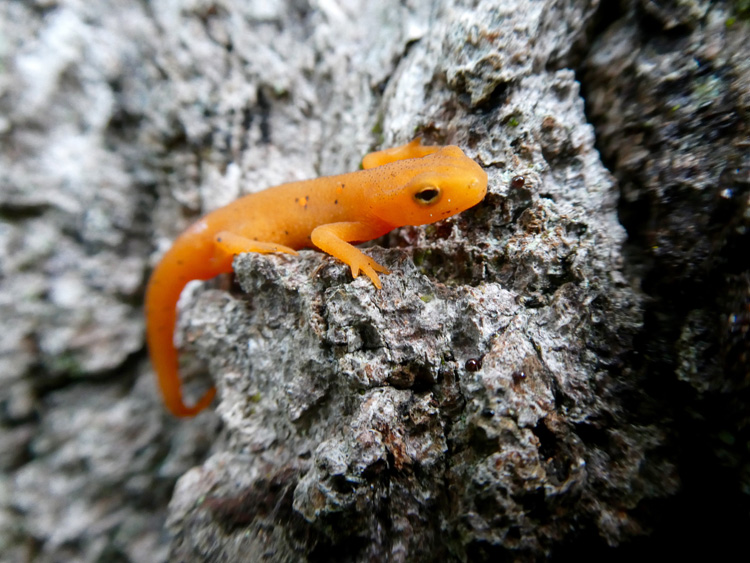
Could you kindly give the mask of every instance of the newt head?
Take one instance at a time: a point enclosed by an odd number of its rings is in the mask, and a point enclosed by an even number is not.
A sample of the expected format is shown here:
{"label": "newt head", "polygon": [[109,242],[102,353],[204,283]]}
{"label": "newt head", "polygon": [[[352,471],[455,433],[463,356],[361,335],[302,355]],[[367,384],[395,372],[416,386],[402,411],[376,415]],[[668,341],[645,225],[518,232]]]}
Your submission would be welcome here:
{"label": "newt head", "polygon": [[484,198],[487,188],[487,174],[475,161],[469,158],[457,146],[445,146],[433,154],[419,158],[403,160],[388,166],[400,166],[400,181],[397,186],[372,195],[369,202],[371,213],[392,226],[421,225],[436,222],[461,212],[477,204]]}

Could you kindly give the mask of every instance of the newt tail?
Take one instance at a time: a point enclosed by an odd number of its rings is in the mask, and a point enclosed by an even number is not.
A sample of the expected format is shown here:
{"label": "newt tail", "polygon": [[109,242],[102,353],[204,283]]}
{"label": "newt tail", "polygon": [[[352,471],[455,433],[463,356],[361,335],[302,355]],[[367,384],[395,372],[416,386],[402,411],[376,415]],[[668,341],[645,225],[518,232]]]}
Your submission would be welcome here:
{"label": "newt tail", "polygon": [[159,263],[153,272],[148,285],[145,298],[146,314],[150,320],[147,324],[147,342],[151,360],[166,407],[174,415],[180,417],[192,417],[207,407],[212,401],[216,393],[216,389],[212,387],[192,406],[188,406],[183,402],[178,366],[178,352],[174,345],[174,329],[177,318],[177,304],[181,293],[187,283],[193,280],[208,280],[222,273],[232,272],[230,256],[228,260],[217,260],[211,244],[206,244],[205,237],[196,233],[198,224],[180,236]]}

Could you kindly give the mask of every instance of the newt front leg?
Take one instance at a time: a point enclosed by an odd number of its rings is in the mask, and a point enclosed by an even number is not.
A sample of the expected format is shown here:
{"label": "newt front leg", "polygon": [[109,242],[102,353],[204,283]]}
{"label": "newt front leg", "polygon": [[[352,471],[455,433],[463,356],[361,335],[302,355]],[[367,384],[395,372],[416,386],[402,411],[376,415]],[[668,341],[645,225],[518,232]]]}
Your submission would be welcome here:
{"label": "newt front leg", "polygon": [[355,279],[361,272],[369,277],[373,284],[380,290],[382,285],[376,272],[388,274],[388,270],[353,246],[347,241],[356,241],[371,240],[383,235],[390,230],[387,226],[383,227],[357,222],[342,222],[318,226],[312,231],[311,240],[315,246],[350,266],[352,275]]}

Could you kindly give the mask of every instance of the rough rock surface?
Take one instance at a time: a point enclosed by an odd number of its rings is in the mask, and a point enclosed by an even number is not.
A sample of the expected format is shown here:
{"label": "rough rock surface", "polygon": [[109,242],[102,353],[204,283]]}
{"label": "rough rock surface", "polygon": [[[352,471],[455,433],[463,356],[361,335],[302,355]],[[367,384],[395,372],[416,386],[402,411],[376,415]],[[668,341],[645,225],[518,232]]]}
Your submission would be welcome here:
{"label": "rough rock surface", "polygon": [[[568,29],[544,2],[439,6],[428,17],[405,10],[383,33],[408,40],[406,31],[421,23],[429,31],[392,62],[391,76],[373,112],[389,146],[420,132],[433,141],[459,143],[490,171],[490,194],[481,206],[440,226],[402,231],[389,237],[389,252],[370,252],[393,271],[378,293],[365,278],[352,282],[345,267],[316,252],[300,258],[246,255],[236,259],[235,269],[242,292],[207,292],[183,316],[184,335],[207,361],[220,389],[218,411],[226,425],[227,443],[223,451],[182,479],[170,507],[173,559],[234,559],[250,552],[278,560],[313,559],[389,560],[490,559],[502,553],[535,558],[586,532],[614,545],[642,529],[629,512],[641,502],[674,492],[677,485],[673,466],[657,452],[665,437],[659,427],[626,411],[622,402],[640,400],[622,357],[640,323],[639,298],[621,273],[620,249],[625,233],[616,221],[616,189],[599,159],[572,70],[549,69],[551,45],[572,42]],[[302,51],[323,43],[346,51],[348,36],[330,22],[296,47]],[[330,91],[314,81],[301,91],[317,95],[315,107],[326,112],[325,97],[338,96],[336,108],[361,104],[360,92]],[[352,66],[364,69],[382,37],[364,38],[366,48],[351,51]],[[294,88],[280,104],[299,105]],[[365,75],[372,93],[380,78]],[[569,14],[580,27],[582,13]]]}
{"label": "rough rock surface", "polygon": [[619,216],[629,235],[629,268],[649,298],[644,303],[644,327],[636,341],[646,392],[657,400],[671,430],[669,446],[680,465],[682,494],[662,511],[664,521],[655,540],[685,550],[683,538],[724,538],[719,546],[707,539],[715,558],[718,553],[745,549],[742,538],[750,525],[750,254],[750,24],[749,2],[670,1],[658,2],[628,2],[620,17],[593,43],[583,74],[588,111],[596,127],[602,156],[616,175],[621,189]]}
{"label": "rough rock surface", "polygon": [[[400,561],[530,559],[629,553],[695,500],[747,484],[748,261],[748,87],[747,8],[742,2],[554,1],[183,0],[140,3],[37,0],[0,3],[0,312],[4,320],[0,343],[0,553],[9,561],[393,560]],[[204,359],[220,393],[215,407],[193,420],[171,421],[159,403],[143,346],[142,293],[149,266],[192,219],[243,194],[286,181],[353,170],[366,151],[406,141],[418,133],[433,143],[457,143],[489,171],[489,194],[481,205],[440,225],[396,231],[366,251],[392,270],[380,292],[333,259],[309,250],[297,257],[242,255],[234,263],[239,287],[219,282],[192,286],[183,299],[178,339]],[[722,489],[706,489],[690,465],[701,455],[722,479]],[[195,397],[207,383],[193,362],[183,370]],[[601,153],[616,178],[603,168],[576,77],[582,80]],[[693,452],[690,441],[706,416],[717,414]],[[747,499],[736,491],[731,516],[746,514]]]}

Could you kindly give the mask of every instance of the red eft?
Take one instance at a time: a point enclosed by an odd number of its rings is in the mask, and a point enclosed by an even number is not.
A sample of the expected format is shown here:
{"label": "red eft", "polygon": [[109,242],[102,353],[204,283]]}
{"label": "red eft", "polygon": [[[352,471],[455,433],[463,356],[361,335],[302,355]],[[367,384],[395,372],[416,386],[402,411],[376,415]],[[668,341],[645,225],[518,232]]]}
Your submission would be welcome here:
{"label": "red eft", "polygon": [[481,167],[455,146],[423,146],[419,138],[407,144],[366,155],[362,162],[362,170],[346,174],[284,184],[245,196],[206,215],[180,235],[158,263],[149,280],[145,298],[147,340],[150,356],[166,406],[174,416],[193,416],[208,406],[216,393],[211,389],[193,406],[184,405],[178,369],[178,354],[173,342],[177,302],[184,287],[190,280],[204,280],[232,271],[233,256],[245,252],[297,254],[294,249],[316,247],[349,265],[354,278],[363,272],[377,288],[381,288],[378,272],[388,274],[385,268],[350,244],[375,239],[400,226],[429,224],[456,214],[477,204],[485,197],[488,177]]}

